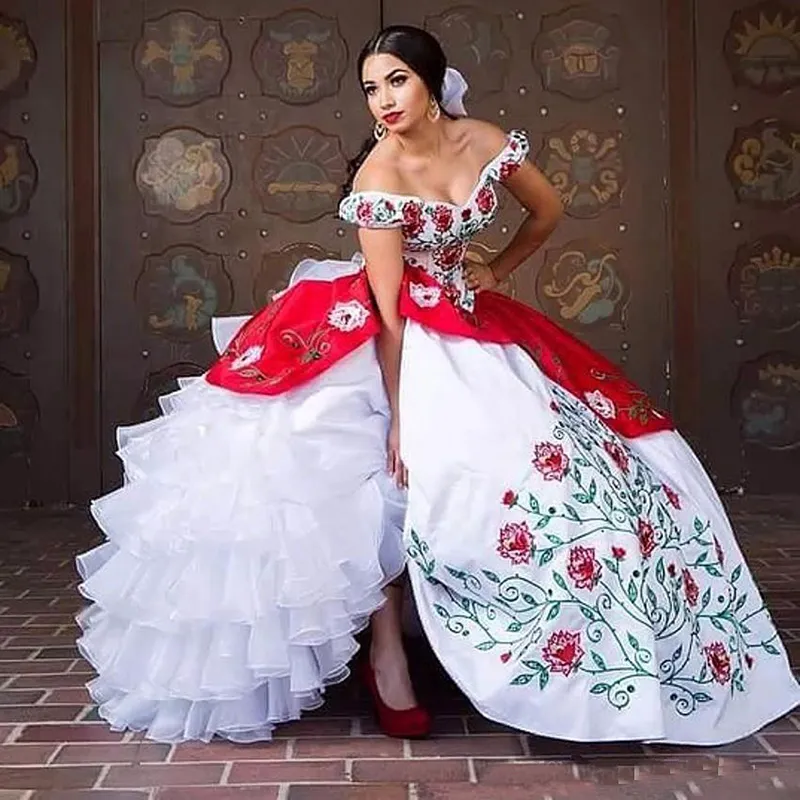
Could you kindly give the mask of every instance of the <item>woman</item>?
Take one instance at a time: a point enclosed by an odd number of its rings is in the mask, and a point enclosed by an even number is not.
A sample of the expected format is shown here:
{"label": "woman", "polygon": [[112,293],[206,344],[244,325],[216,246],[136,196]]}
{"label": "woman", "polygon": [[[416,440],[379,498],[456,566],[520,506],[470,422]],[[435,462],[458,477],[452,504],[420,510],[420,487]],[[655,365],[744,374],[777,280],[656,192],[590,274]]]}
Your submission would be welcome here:
{"label": "woman", "polygon": [[[375,126],[375,140],[356,161],[353,189],[341,203],[340,216],[358,225],[363,259],[300,263],[288,290],[252,319],[217,325],[222,356],[204,376],[162,400],[165,416],[118,432],[127,484],[93,504],[93,512],[109,541],[79,558],[82,593],[95,603],[81,615],[81,649],[100,675],[89,686],[102,714],[115,728],[141,729],[158,740],[210,739],[215,734],[240,742],[269,738],[274,726],[320,704],[325,686],[345,678],[357,646],[352,635],[371,621],[371,645],[361,669],[386,734],[424,737],[431,720],[415,699],[401,640],[399,576],[407,564],[423,630],[446,669],[484,716],[536,733],[576,740],[644,740],[717,745],[746,735],[794,707],[800,696],[781,642],[753,583],[713,486],[671,423],[617,368],[534,311],[491,291],[540,246],[558,222],[561,207],[553,190],[527,158],[526,137],[463,116],[463,79],[447,67],[439,43],[420,29],[399,26],[384,30],[364,48],[357,66]],[[531,212],[507,248],[488,266],[465,261],[469,239],[492,223],[499,181]]]}

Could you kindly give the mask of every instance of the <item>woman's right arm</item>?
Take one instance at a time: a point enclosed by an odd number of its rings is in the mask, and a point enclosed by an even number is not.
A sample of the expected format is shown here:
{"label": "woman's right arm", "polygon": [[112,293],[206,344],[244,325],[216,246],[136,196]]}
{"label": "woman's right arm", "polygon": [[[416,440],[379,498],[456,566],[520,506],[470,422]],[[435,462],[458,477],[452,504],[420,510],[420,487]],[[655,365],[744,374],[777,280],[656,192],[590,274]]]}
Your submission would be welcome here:
{"label": "woman's right arm", "polygon": [[377,352],[391,411],[391,424],[388,443],[388,469],[400,486],[407,486],[407,473],[399,453],[399,391],[402,345],[405,323],[399,312],[399,298],[403,272],[403,240],[400,228],[378,229],[359,228],[359,238],[366,265],[367,277],[381,317],[381,328],[377,341]]}

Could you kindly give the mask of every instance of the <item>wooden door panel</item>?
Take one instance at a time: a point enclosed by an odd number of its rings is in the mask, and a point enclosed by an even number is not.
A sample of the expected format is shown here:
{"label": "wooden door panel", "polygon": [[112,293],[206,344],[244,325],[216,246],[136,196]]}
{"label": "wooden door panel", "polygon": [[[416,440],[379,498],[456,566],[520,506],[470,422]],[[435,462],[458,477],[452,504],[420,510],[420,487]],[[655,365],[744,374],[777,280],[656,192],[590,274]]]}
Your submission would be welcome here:
{"label": "wooden door panel", "polygon": [[[352,66],[353,55],[380,24],[377,2],[339,0],[311,10],[290,3],[218,2],[131,4],[120,17],[113,13],[118,4],[101,1],[102,278],[103,314],[103,417],[106,445],[111,446],[114,426],[153,414],[155,397],[173,385],[175,375],[200,373],[214,356],[208,328],[213,315],[251,312],[283,285],[292,267],[305,255],[331,253],[348,257],[356,245],[354,235],[334,218],[347,158],[360,143],[352,136],[355,118],[366,120],[361,93]],[[111,457],[105,462],[106,483],[116,481],[118,472]]]}
{"label": "wooden door panel", "polygon": [[800,474],[800,170],[800,78],[797,71],[797,54],[800,48],[800,2],[752,3],[729,1],[697,4],[697,128],[698,288],[699,413],[704,451],[720,483],[729,488],[762,492],[797,491]]}
{"label": "wooden door panel", "polygon": [[3,40],[3,68],[0,74],[0,505],[8,506],[63,501],[67,495],[69,428],[69,388],[67,378],[67,226],[65,197],[67,174],[64,143],[66,132],[64,71],[65,55],[65,20],[63,3],[46,0],[7,0],[0,12],[0,36]]}

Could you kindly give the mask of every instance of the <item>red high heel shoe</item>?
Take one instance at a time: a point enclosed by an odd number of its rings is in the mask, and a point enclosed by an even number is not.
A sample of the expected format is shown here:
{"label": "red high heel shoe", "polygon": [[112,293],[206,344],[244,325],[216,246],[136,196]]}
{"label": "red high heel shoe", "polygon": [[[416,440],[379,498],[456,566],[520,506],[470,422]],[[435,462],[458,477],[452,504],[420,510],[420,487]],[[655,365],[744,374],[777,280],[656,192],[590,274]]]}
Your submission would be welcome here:
{"label": "red high heel shoe", "polygon": [[360,666],[361,678],[372,696],[379,727],[384,734],[390,737],[397,738],[418,739],[425,738],[430,734],[431,724],[430,712],[418,705],[408,709],[397,710],[386,705],[379,693],[374,671],[367,656],[361,662]]}

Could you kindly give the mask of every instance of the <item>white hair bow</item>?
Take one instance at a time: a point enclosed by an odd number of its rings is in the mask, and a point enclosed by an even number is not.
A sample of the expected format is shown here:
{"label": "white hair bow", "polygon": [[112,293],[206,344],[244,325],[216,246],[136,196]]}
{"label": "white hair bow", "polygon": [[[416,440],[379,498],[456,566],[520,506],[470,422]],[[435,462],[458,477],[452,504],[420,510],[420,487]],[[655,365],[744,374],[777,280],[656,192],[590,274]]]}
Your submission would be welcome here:
{"label": "white hair bow", "polygon": [[442,86],[442,106],[445,111],[452,116],[460,117],[467,116],[467,112],[464,103],[463,99],[469,87],[462,74],[457,70],[449,66],[446,70]]}

